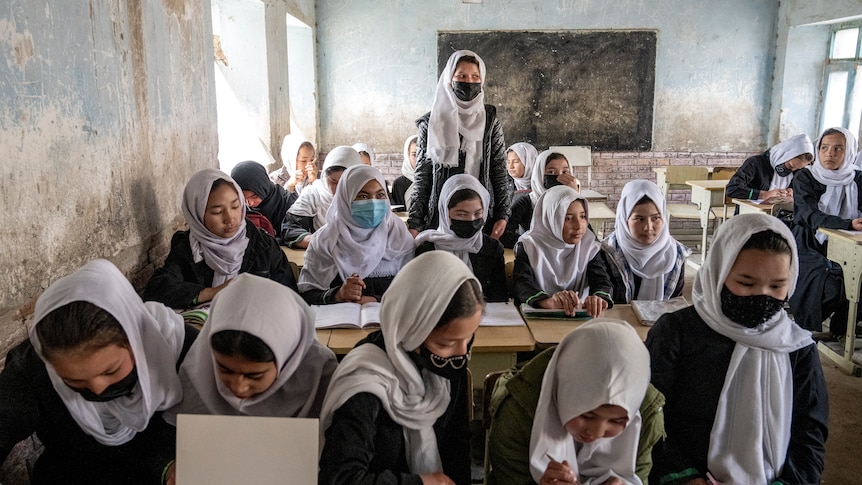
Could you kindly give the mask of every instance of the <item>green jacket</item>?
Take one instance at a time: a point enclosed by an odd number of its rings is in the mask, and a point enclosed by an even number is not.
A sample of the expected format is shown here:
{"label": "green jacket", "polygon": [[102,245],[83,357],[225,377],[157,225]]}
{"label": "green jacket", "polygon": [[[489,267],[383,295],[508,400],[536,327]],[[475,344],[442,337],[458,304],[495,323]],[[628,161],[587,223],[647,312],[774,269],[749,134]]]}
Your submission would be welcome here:
{"label": "green jacket", "polygon": [[[545,371],[556,347],[544,351],[526,363],[515,366],[499,378],[494,388],[490,403],[490,412],[492,419],[488,443],[489,450],[490,470],[486,483],[492,485],[534,484],[529,467],[529,447],[532,425]],[[650,384],[640,408],[642,424],[636,464],[636,473],[646,485],[652,465],[651,451],[654,445],[665,437],[664,420],[662,409],[665,401],[663,394]]]}

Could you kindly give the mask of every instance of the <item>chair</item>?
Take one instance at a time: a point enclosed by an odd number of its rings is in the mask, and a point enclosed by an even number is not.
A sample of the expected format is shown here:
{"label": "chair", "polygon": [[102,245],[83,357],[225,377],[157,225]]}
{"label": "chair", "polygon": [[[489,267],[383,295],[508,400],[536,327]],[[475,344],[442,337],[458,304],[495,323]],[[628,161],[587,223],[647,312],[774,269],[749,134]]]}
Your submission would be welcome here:
{"label": "chair", "polygon": [[592,181],[591,174],[592,159],[591,156],[591,148],[588,146],[550,146],[549,151],[563,154],[569,162],[572,167],[587,167],[587,187],[592,190],[591,181]]}
{"label": "chair", "polygon": [[484,460],[483,476],[486,484],[490,472],[489,449],[489,434],[492,418],[490,411],[490,403],[494,388],[498,379],[508,371],[494,371],[486,375],[483,384],[483,389],[482,424],[485,437]]}

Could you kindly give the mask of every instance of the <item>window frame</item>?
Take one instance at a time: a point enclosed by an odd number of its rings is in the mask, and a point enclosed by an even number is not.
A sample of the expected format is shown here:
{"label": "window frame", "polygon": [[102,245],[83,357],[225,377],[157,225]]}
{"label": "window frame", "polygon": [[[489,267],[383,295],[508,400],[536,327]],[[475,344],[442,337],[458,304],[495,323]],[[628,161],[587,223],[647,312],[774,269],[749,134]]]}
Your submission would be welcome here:
{"label": "window frame", "polygon": [[[854,21],[832,25],[829,34],[823,72],[821,96],[820,117],[819,124],[821,133],[830,126],[824,126],[826,118],[826,98],[829,91],[829,81],[830,75],[836,72],[847,72],[847,85],[843,95],[844,103],[841,127],[852,127],[851,118],[855,116],[855,123],[859,127],[855,134],[858,140],[862,131],[862,106],[857,107],[858,112],[853,113],[853,95],[856,88],[862,90],[862,52],[862,21]],[[856,57],[852,58],[832,58],[832,53],[837,32],[853,28],[857,28]]]}

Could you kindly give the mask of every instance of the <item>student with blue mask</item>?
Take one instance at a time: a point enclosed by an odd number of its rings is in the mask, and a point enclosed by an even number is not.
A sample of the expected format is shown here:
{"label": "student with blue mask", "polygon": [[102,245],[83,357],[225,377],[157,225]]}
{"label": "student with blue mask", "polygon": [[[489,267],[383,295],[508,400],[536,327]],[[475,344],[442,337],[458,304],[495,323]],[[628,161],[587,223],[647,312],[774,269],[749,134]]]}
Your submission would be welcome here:
{"label": "student with blue mask", "polygon": [[414,242],[404,223],[391,210],[383,176],[378,169],[364,165],[356,165],[344,171],[326,216],[326,224],[312,236],[299,279],[300,293],[309,304],[328,304],[340,302],[364,303],[379,300],[388,287],[396,273],[412,258]]}

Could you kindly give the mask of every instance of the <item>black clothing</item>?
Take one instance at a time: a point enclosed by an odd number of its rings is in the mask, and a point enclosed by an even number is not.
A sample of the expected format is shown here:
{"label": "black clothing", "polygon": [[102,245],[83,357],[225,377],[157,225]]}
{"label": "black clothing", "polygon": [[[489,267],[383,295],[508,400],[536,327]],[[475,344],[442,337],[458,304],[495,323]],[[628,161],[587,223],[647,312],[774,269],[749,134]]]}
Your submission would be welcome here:
{"label": "black clothing", "polygon": [[406,212],[407,202],[404,196],[407,190],[413,182],[408,178],[402,175],[395,179],[392,185],[392,190],[390,196],[391,205],[403,205]]}
{"label": "black clothing", "polygon": [[280,227],[280,232],[282,240],[282,244],[292,248],[294,244],[302,239],[307,235],[311,235],[315,232],[313,216],[300,216],[288,212],[285,216],[283,223]]}
{"label": "black clothing", "polygon": [[238,164],[231,170],[231,176],[243,190],[249,190],[262,199],[261,203],[254,208],[269,220],[278,235],[288,210],[298,197],[297,192],[288,192],[280,185],[272,183],[264,167],[255,161],[246,161]]}
{"label": "black clothing", "polygon": [[[528,256],[521,243],[517,243],[515,250],[515,260],[513,274],[513,298],[516,305],[527,303],[535,307],[537,302],[549,298],[550,294],[546,293],[544,289],[538,286],[533,269]],[[613,307],[614,302],[611,297],[613,290],[601,249],[587,265],[587,281],[591,294],[598,296],[608,302],[608,308]],[[579,295],[580,300],[591,295]]]}
{"label": "black clothing", "polygon": [[[503,246],[497,241],[483,234],[483,244],[478,253],[470,253],[469,256],[474,275],[480,282],[485,300],[489,302],[503,302],[508,301],[508,291],[506,285],[505,264]],[[427,241],[416,247],[415,256],[436,249],[432,242]]]}
{"label": "black clothing", "polygon": [[[427,135],[430,112],[415,121],[419,130],[417,144],[417,164],[415,174],[413,198],[408,221],[408,228],[420,231],[438,226],[438,200],[443,184],[452,175],[465,173],[465,153],[460,151],[458,167],[448,168],[433,164],[427,156]],[[490,191],[490,202],[487,210],[488,216],[485,232],[497,221],[508,219],[509,215],[513,183],[506,169],[506,147],[501,124],[496,115],[496,107],[486,104],[486,123],[483,138],[483,154],[480,164],[478,180]]]}
{"label": "black clothing", "polygon": [[[646,342],[651,358],[652,384],[667,397],[664,409],[667,439],[653,448],[653,466],[649,483],[665,483],[669,485],[684,483],[696,477],[681,472],[694,468],[701,477],[706,473],[710,435],[729,364],[736,342],[710,329],[692,306],[661,316],[648,334]],[[828,407],[827,391],[816,346],[812,344],[789,354],[793,377],[793,405],[790,441],[780,480],[793,484],[808,484],[819,483],[824,464],[825,442],[827,437]],[[660,481],[669,474],[681,474],[676,480]]]}
{"label": "black clothing", "polygon": [[533,212],[533,205],[529,190],[524,192],[517,192],[513,194],[513,200],[511,208],[511,212],[506,228],[500,240],[506,248],[514,248],[520,235],[530,230]]}
{"label": "black clothing", "polygon": [[[163,421],[160,411],[153,414],[147,427],[127,443],[117,446],[102,445],[80,428],[55,390],[43,362],[37,354],[30,341],[26,340],[8,352],[4,369],[0,375],[0,455],[5,459],[15,445],[35,432],[45,448],[35,463],[32,484],[159,484],[164,467],[175,458],[176,428]],[[177,370],[199,331],[187,324],[182,351],[176,365]]]}
{"label": "black clothing", "polygon": [[[188,231],[177,231],[172,238],[171,249],[163,266],[156,271],[144,289],[143,296],[144,300],[157,301],[173,308],[180,309],[193,307],[200,292],[205,288],[212,286],[214,272],[203,260],[195,264],[192,253]],[[246,219],[246,232],[249,242],[245,252],[239,273],[248,273],[268,278],[284,285],[298,292],[297,284],[293,272],[285,255],[274,239]]]}
{"label": "black clothing", "polygon": [[[329,288],[325,290],[313,289],[300,293],[304,300],[310,305],[319,305],[335,303],[335,294],[342,285],[343,281],[340,276],[336,275]],[[394,278],[394,274],[393,276],[369,277],[362,279],[366,286],[362,292],[362,296],[372,296],[379,302]]]}
{"label": "black clothing", "polygon": [[[325,442],[320,461],[319,484],[401,484],[422,485],[421,477],[409,472],[407,461],[403,427],[395,423],[387,413],[377,397],[369,393],[360,393],[353,396],[334,412],[332,423],[325,433]],[[471,391],[468,387],[466,369],[456,378],[450,380],[450,402],[444,414],[433,424],[444,473],[460,485],[470,484],[470,431],[468,419],[468,406]],[[378,330],[361,341],[357,345],[369,344],[384,348],[383,334]]]}
{"label": "black clothing", "polygon": [[747,158],[730,179],[726,187],[726,196],[739,199],[760,199],[760,191],[768,191],[775,172],[770,163],[769,154],[768,149],[766,152]]}

